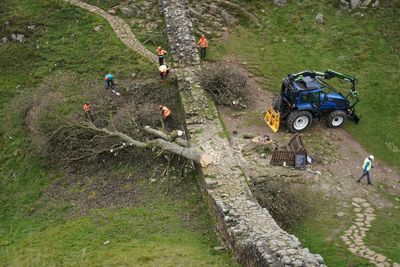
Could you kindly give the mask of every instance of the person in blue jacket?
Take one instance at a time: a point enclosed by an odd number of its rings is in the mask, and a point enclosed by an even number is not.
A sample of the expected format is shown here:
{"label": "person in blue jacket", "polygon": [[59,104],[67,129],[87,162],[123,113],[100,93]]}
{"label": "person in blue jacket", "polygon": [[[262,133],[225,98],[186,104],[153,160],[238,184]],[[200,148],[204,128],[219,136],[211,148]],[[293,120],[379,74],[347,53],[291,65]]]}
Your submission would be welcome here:
{"label": "person in blue jacket", "polygon": [[106,74],[105,78],[104,76],[105,89],[109,89],[110,88],[113,86],[114,86],[114,77],[111,73],[107,73],[109,74]]}
{"label": "person in blue jacket", "polygon": [[373,185],[372,184],[369,172],[370,172],[371,168],[373,168],[372,163],[373,159],[374,161],[374,157],[375,156],[371,155],[365,159],[363,164],[362,167],[363,171],[362,175],[357,181],[357,182],[361,182],[362,178],[366,176],[367,176],[367,180],[369,185]]}

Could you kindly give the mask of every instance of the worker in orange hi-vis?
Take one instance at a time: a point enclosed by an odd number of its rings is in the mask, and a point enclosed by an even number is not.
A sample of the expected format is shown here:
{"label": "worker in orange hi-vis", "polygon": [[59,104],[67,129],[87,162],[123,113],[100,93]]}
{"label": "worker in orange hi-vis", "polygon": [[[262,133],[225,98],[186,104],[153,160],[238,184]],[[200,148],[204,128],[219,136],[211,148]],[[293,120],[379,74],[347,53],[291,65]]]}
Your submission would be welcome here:
{"label": "worker in orange hi-vis", "polygon": [[200,59],[205,59],[206,55],[206,50],[208,47],[208,40],[206,39],[204,34],[202,34],[198,42],[197,43],[197,44],[200,49]]}
{"label": "worker in orange hi-vis", "polygon": [[164,57],[167,53],[167,51],[166,51],[160,46],[158,46],[157,50],[156,48],[156,53],[158,57],[159,61],[159,65],[162,66],[160,65],[164,65]]}
{"label": "worker in orange hi-vis", "polygon": [[159,110],[161,111],[161,115],[163,119],[161,121],[163,130],[165,128],[165,124],[169,123],[170,120],[171,122],[171,113],[172,113],[170,109],[168,107],[161,105],[159,105]]}
{"label": "worker in orange hi-vis", "polygon": [[171,111],[168,107],[161,105],[159,105],[159,110],[161,111],[161,115],[162,115],[164,120],[168,119],[171,115],[172,112]]}
{"label": "worker in orange hi-vis", "polygon": [[84,115],[86,119],[91,121],[92,122],[94,121],[93,117],[91,113],[92,106],[91,105],[89,102],[85,102],[83,106]]}

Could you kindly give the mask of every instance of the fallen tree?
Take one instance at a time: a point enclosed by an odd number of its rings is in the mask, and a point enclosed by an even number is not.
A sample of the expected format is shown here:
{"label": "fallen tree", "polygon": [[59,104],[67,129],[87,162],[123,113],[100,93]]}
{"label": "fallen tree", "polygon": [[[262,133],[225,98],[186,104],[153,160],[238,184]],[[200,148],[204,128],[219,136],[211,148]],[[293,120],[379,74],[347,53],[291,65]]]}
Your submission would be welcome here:
{"label": "fallen tree", "polygon": [[[117,137],[124,142],[117,147],[114,146],[108,149],[112,153],[124,149],[129,146],[133,146],[144,149],[160,148],[162,152],[167,151],[197,163],[204,167],[208,166],[212,161],[212,156],[197,149],[188,147],[188,141],[177,137],[183,135],[183,132],[178,130],[174,131],[170,134],[154,129],[149,126],[145,126],[144,130],[148,133],[160,138],[158,138],[144,142],[136,140],[125,133],[118,131],[114,126],[112,130],[105,128],[99,128],[89,121],[78,124],[71,124],[65,127],[77,127],[91,130],[95,132],[104,134],[109,137]],[[102,150],[97,152],[93,151],[93,153],[101,153],[105,150]]]}
{"label": "fallen tree", "polygon": [[[193,168],[193,162],[197,163],[204,167],[212,162],[212,158],[204,152],[190,147],[181,130],[182,124],[179,107],[176,103],[177,91],[169,84],[162,86],[152,80],[120,81],[126,85],[118,87],[122,95],[118,96],[103,90],[98,90],[102,85],[83,80],[69,74],[61,73],[42,83],[40,87],[36,89],[34,94],[21,98],[15,106],[25,107],[21,113],[27,127],[30,131],[39,153],[51,166],[64,167],[69,171],[92,174],[102,169],[109,170],[120,164],[131,164],[146,168],[154,168],[165,167],[165,157],[168,166],[164,173],[168,173],[169,168],[174,169],[188,170]],[[82,100],[81,104],[71,103],[63,95],[66,90],[64,84],[71,84],[79,89],[76,98]],[[171,118],[166,122],[161,123],[161,114],[158,108],[160,104],[168,106],[173,112]],[[82,111],[83,101],[89,101],[92,107],[90,117]]]}

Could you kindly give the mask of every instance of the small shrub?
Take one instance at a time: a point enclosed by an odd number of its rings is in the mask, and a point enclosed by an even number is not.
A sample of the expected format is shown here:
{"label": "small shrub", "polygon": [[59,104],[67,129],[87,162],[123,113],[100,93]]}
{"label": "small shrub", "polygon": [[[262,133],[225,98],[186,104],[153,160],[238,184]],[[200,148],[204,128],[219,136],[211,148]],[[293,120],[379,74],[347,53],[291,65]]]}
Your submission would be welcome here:
{"label": "small shrub", "polygon": [[290,185],[280,181],[272,180],[261,180],[255,181],[253,180],[250,185],[251,190],[261,206],[267,209],[280,226],[287,231],[289,231],[303,219],[313,211],[311,206],[308,201],[307,196],[296,190],[296,193],[290,186]]}

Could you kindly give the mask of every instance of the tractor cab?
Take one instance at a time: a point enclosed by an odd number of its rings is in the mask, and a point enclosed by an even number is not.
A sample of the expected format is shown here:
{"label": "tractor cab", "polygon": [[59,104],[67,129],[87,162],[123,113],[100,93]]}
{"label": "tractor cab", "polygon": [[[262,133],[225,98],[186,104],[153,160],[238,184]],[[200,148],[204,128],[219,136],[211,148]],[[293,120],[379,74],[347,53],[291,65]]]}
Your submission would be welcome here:
{"label": "tractor cab", "polygon": [[[283,80],[281,90],[281,95],[273,101],[273,107],[268,110],[264,119],[268,126],[275,132],[278,130],[281,119],[286,119],[289,130],[293,132],[300,132],[310,126],[313,118],[321,118],[322,115],[328,114],[328,126],[334,128],[340,126],[348,116],[353,119],[358,123],[359,119],[354,111],[354,107],[359,101],[358,95],[355,90],[355,78],[348,76],[330,70],[323,73],[319,72],[309,72],[307,71],[296,74],[290,74]],[[350,81],[352,86],[349,94],[345,96],[325,81],[325,79],[329,79],[333,77],[338,77],[342,78],[346,81]]]}
{"label": "tractor cab", "polygon": [[293,83],[293,87],[298,92],[295,101],[298,110],[309,110],[318,115],[319,113],[328,112],[337,109],[345,110],[349,105],[349,101],[341,93],[333,91],[328,87],[322,83],[320,83],[317,78],[303,77]]}

